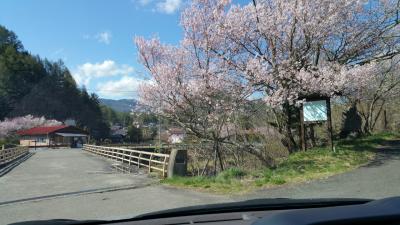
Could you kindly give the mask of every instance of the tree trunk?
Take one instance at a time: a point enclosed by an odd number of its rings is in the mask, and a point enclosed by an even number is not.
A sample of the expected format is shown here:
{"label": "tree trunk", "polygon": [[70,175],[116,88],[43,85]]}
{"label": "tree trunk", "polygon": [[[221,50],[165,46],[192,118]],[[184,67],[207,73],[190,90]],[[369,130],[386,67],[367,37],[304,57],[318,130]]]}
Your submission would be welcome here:
{"label": "tree trunk", "polygon": [[220,144],[217,140],[216,147],[216,151],[218,160],[219,158],[220,170],[223,171],[224,169],[222,157],[221,155],[219,145],[220,147]]}
{"label": "tree trunk", "polygon": [[220,170],[223,171],[224,169],[223,163],[219,147],[220,144],[218,140],[214,140],[213,148],[214,152],[214,174],[217,175],[217,161],[219,162]]}
{"label": "tree trunk", "polygon": [[378,120],[381,114],[385,104],[385,101],[383,101],[375,117],[371,119],[373,119],[373,120],[370,127],[370,131],[373,132],[375,128],[376,123]]}
{"label": "tree trunk", "polygon": [[291,129],[292,122],[290,113],[290,109],[288,104],[286,104],[285,103],[284,108],[286,119],[286,133],[285,135],[287,139],[288,143],[287,142],[288,146],[287,146],[290,153],[294,152],[297,147]]}
{"label": "tree trunk", "polygon": [[200,176],[204,176],[206,170],[208,166],[210,159],[207,159],[207,161],[200,175]]}
{"label": "tree trunk", "polygon": [[365,120],[364,128],[363,130],[365,134],[371,134],[372,130],[373,120],[373,115],[375,107],[375,105],[378,99],[376,98],[374,98],[370,104],[368,108],[368,111]]}
{"label": "tree trunk", "polygon": [[388,129],[388,124],[387,115],[386,108],[383,112],[383,128],[386,132]]}
{"label": "tree trunk", "polygon": [[363,133],[366,134],[370,134],[369,123],[369,116],[367,116],[367,119],[366,117],[365,122],[363,128]]}
{"label": "tree trunk", "polygon": [[214,156],[214,174],[216,177],[217,173],[217,153],[215,145],[215,143],[213,144]]}

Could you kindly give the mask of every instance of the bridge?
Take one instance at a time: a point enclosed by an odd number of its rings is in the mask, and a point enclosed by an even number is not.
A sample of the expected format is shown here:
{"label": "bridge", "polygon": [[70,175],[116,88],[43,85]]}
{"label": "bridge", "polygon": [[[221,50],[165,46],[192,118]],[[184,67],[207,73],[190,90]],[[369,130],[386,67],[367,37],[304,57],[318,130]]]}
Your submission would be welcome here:
{"label": "bridge", "polygon": [[[200,204],[206,204],[227,201],[227,197],[215,196],[209,194],[178,190],[161,185],[159,180],[167,175],[170,154],[159,153],[116,147],[99,147],[87,145],[84,149],[61,148],[57,149],[42,148],[37,150],[24,148],[18,149],[20,154],[9,151],[0,150],[0,154],[7,152],[8,161],[11,157],[24,160],[7,173],[0,177],[0,223],[5,223],[38,219],[66,218],[71,219],[91,219],[98,218],[105,219],[130,217],[144,213],[171,208]],[[123,170],[130,167],[129,172]],[[149,176],[149,171],[155,176]],[[125,165],[124,169],[120,165]]]}

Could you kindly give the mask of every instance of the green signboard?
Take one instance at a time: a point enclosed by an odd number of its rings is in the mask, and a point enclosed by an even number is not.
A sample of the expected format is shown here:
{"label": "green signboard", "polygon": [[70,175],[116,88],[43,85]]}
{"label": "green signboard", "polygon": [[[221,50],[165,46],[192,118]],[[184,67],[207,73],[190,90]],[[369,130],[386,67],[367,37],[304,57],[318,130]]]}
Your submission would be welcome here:
{"label": "green signboard", "polygon": [[326,100],[320,100],[318,101],[312,101],[304,102],[303,105],[303,109],[304,121],[307,122],[326,121],[327,119],[327,111]]}

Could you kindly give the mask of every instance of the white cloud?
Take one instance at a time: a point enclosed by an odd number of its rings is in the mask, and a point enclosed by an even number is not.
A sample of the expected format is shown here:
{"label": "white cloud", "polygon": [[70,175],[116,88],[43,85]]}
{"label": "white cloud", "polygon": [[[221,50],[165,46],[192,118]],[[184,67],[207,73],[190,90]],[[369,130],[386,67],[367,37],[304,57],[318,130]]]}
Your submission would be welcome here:
{"label": "white cloud", "polygon": [[134,4],[138,3],[142,6],[145,6],[151,3],[153,0],[132,0],[130,1]]}
{"label": "white cloud", "polygon": [[137,90],[140,84],[148,83],[151,81],[129,76],[123,76],[121,79],[117,80],[104,82],[97,85],[97,91],[101,97],[116,99],[127,98],[136,98],[137,96]]}
{"label": "white cloud", "polygon": [[112,36],[111,32],[105,31],[103,32],[101,32],[95,35],[95,39],[100,43],[102,43],[107,44],[107,45],[111,43],[111,40]]}
{"label": "white cloud", "polygon": [[79,85],[88,85],[93,78],[97,78],[113,76],[126,76],[131,74],[134,72],[134,68],[128,65],[122,64],[121,66],[112,60],[106,60],[100,63],[86,63],[79,65],[73,74],[74,78]]}
{"label": "white cloud", "polygon": [[152,12],[159,12],[168,14],[172,14],[179,10],[184,2],[181,0],[131,0],[132,3],[136,5],[136,9],[138,9],[142,7],[148,6]]}
{"label": "white cloud", "polygon": [[111,43],[112,35],[113,34],[109,31],[102,31],[104,32],[100,32],[94,35],[86,34],[82,35],[82,38],[85,40],[96,40],[100,43],[102,43],[107,44],[107,45]]}
{"label": "white cloud", "polygon": [[171,14],[175,12],[181,7],[182,1],[180,0],[164,0],[160,2],[156,5],[158,11],[169,14]]}
{"label": "white cloud", "polygon": [[83,36],[82,34],[82,38],[86,40],[90,39],[91,37],[92,36],[88,34],[84,34]]}

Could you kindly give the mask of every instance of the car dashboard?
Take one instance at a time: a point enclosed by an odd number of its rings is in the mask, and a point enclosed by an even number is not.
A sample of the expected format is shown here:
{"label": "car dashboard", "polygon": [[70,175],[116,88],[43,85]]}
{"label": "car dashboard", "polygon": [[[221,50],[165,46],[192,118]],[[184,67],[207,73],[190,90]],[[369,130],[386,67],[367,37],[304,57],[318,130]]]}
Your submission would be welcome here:
{"label": "car dashboard", "polygon": [[328,199],[322,200],[288,200],[276,199],[278,200],[247,201],[240,203],[232,203],[190,207],[163,211],[142,215],[134,218],[115,221],[85,221],[63,220],[33,221],[27,222],[15,223],[20,225],[51,224],[61,225],[70,224],[103,224],[126,225],[187,225],[191,224],[202,225],[303,225],[347,225],[376,224],[389,225],[400,224],[400,197],[393,197],[379,200],[354,199],[340,200],[332,200]]}
{"label": "car dashboard", "polygon": [[387,225],[396,224],[400,224],[400,198],[395,197],[379,200],[371,201],[359,204],[344,205],[327,207],[318,207],[276,210],[254,211],[223,213],[219,213],[196,215],[173,217],[150,219],[146,220],[128,221],[116,224],[125,225],[177,225],[195,224],[202,225],[291,225],[307,225],[316,224],[320,225],[341,224],[345,225],[372,224],[383,224]]}

